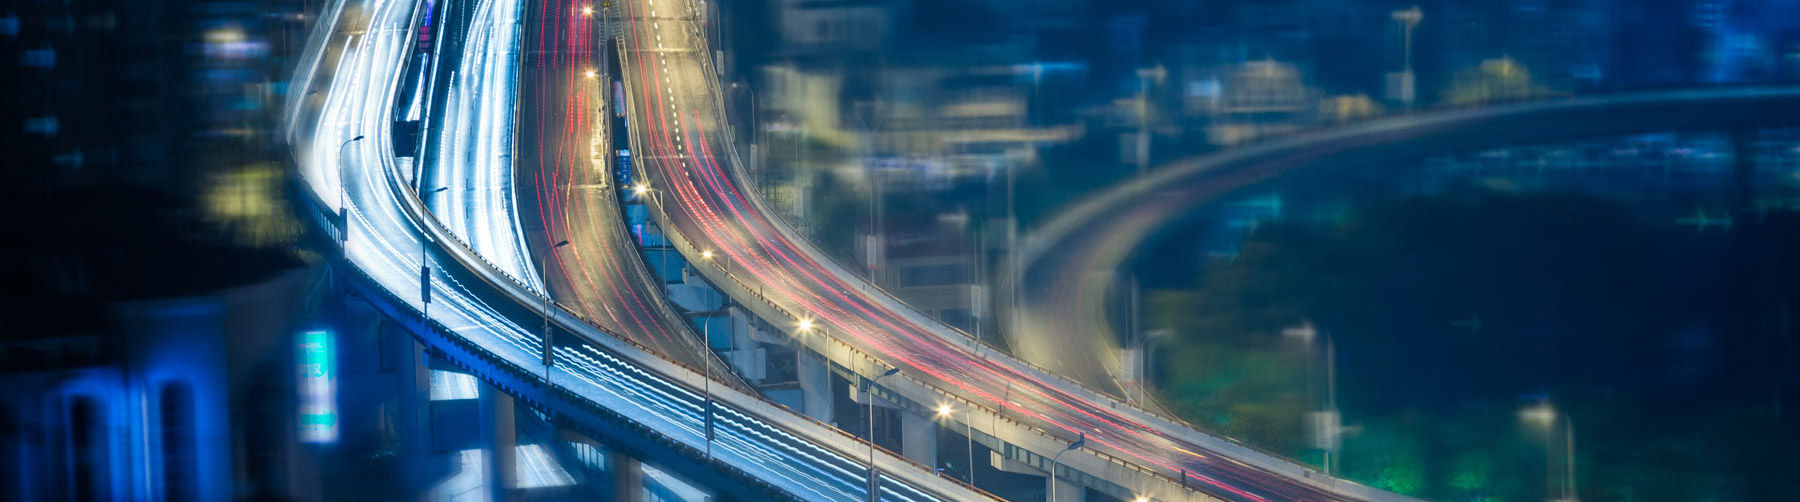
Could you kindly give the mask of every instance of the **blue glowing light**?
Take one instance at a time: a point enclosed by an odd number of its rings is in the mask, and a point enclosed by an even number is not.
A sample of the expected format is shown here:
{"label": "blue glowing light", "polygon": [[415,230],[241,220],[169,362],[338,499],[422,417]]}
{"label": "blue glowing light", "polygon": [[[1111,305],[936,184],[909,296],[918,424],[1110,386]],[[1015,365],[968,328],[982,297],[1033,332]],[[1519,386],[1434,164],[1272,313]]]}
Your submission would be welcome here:
{"label": "blue glowing light", "polygon": [[334,443],[338,436],[338,418],[335,399],[335,348],[331,335],[325,331],[310,331],[301,334],[297,344],[298,351],[297,364],[299,375],[297,385],[299,401],[298,412],[299,441],[307,443]]}

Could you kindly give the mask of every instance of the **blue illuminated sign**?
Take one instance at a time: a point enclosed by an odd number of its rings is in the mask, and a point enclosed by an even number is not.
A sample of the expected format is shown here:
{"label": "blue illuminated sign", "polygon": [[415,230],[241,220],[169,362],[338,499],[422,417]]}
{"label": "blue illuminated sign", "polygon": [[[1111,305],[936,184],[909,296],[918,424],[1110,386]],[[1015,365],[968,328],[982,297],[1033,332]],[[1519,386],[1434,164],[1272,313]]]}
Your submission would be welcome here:
{"label": "blue illuminated sign", "polygon": [[331,335],[325,331],[310,331],[301,334],[297,343],[298,389],[298,415],[299,441],[307,443],[334,443],[338,436],[338,417],[335,400],[335,348]]}

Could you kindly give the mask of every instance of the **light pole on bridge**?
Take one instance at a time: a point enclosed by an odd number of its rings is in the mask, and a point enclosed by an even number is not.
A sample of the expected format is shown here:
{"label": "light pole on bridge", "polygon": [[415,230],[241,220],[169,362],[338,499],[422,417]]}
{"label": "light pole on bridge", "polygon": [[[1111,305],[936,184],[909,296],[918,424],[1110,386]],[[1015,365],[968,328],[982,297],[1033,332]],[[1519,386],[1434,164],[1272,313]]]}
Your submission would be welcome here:
{"label": "light pole on bridge", "polygon": [[362,141],[366,137],[360,134],[343,142],[338,149],[338,161],[339,201],[339,214],[342,227],[340,230],[339,243],[341,247],[347,243],[348,233],[347,204],[346,199],[347,187],[345,163],[343,159],[343,152],[350,143]]}
{"label": "light pole on bridge", "polygon": [[1070,444],[1063,450],[1057,453],[1053,458],[1050,467],[1050,502],[1057,502],[1057,483],[1056,483],[1058,463],[1061,455],[1080,448],[1085,445],[1085,433],[1081,433],[1077,441]]}
{"label": "light pole on bridge", "polygon": [[[430,321],[428,310],[431,297],[430,293],[431,287],[429,261],[427,246],[431,241],[429,237],[422,234],[420,242],[421,272],[420,276],[421,282],[421,315],[428,322]],[[426,196],[437,194],[449,189],[449,187],[439,187],[425,193]]]}
{"label": "light pole on bridge", "polygon": [[[968,481],[971,486],[975,486],[975,468],[973,462],[972,409],[973,408],[964,408],[964,413],[965,435],[967,439],[967,452],[968,456],[966,469],[968,470]],[[953,410],[951,406],[947,404],[941,404],[937,410],[938,416],[946,420],[950,419]]]}
{"label": "light pole on bridge", "polygon": [[[550,324],[552,315],[547,264],[547,257],[540,257],[540,275],[544,277],[543,306],[543,334],[542,339],[543,351],[544,380],[547,391],[550,386],[550,371],[553,364],[553,348],[552,333]],[[569,240],[563,240],[554,244],[550,249],[550,253],[554,253],[555,249],[563,247],[569,244]]]}
{"label": "light pole on bridge", "polygon": [[[1579,498],[1576,485],[1576,469],[1574,455],[1574,431],[1570,414],[1558,411],[1547,399],[1535,406],[1521,410],[1520,415],[1523,420],[1543,428],[1546,454],[1546,493],[1545,497],[1548,502],[1577,502]],[[1566,479],[1559,485],[1555,479],[1555,470],[1553,462],[1555,449],[1553,434],[1559,414],[1562,419],[1565,441]],[[1552,498],[1558,491],[1562,492],[1560,498]]]}

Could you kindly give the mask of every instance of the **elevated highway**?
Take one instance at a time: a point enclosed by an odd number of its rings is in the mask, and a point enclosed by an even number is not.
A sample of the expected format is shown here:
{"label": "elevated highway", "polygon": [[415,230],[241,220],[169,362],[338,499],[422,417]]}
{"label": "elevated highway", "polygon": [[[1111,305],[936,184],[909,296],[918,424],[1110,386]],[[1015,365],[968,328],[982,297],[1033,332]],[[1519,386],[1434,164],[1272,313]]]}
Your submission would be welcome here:
{"label": "elevated highway", "polygon": [[[632,149],[646,182],[635,195],[654,207],[654,218],[667,228],[670,240],[713,283],[771,323],[786,324],[794,342],[828,361],[832,371],[848,376],[859,398],[902,408],[902,423],[920,420],[941,404],[961,410],[942,421],[973,429],[974,438],[1010,462],[1059,477],[1058,500],[1079,500],[1084,488],[1126,499],[1144,496],[1159,500],[1410,500],[1401,496],[1320,475],[1316,471],[1192,429],[1179,421],[1134,408],[1106,394],[987,348],[970,336],[919,314],[834,262],[773,215],[749,189],[728,127],[717,76],[695,4],[681,0],[627,0],[616,3],[613,13],[624,23],[620,47]],[[914,459],[930,463],[935,454],[927,447]],[[865,428],[873,416],[851,418]],[[1076,444],[1058,463],[1050,460]],[[887,379],[889,368],[900,372]]]}
{"label": "elevated highway", "polygon": [[[331,20],[321,23],[295,82],[296,99],[283,127],[295,152],[298,176],[293,197],[345,287],[438,351],[488,382],[559,419],[619,442],[628,452],[714,486],[736,498],[783,498],[801,500],[867,500],[867,446],[850,436],[730,387],[707,386],[698,371],[588,322],[583,316],[546,300],[529,285],[482,257],[428,210],[395,153],[393,126],[402,107],[396,105],[425,3],[408,0],[335,1],[323,7]],[[883,500],[977,500],[990,498],[889,453],[873,454]],[[544,348],[548,339],[552,348],[547,365]]]}

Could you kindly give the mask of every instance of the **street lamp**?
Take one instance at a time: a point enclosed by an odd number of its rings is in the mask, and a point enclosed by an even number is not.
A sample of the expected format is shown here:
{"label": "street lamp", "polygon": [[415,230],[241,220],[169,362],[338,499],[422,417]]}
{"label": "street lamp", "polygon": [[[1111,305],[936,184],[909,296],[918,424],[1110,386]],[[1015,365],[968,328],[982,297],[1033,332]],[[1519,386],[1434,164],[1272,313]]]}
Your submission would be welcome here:
{"label": "street lamp", "polygon": [[1153,79],[1160,83],[1166,76],[1166,70],[1160,65],[1152,68],[1142,68],[1135,71],[1140,83],[1140,90],[1138,98],[1138,121],[1137,154],[1138,174],[1142,174],[1146,171],[1150,156],[1149,157],[1150,142],[1147,133],[1149,83]]}
{"label": "street lamp", "polygon": [[1167,330],[1152,330],[1137,340],[1137,347],[1134,353],[1142,359],[1139,365],[1141,369],[1138,377],[1139,395],[1139,401],[1140,405],[1148,401],[1147,397],[1149,380],[1153,372],[1151,368],[1156,359],[1149,355],[1148,351],[1156,346],[1150,343],[1154,340],[1166,338],[1172,334]]}
{"label": "street lamp", "polygon": [[[711,250],[706,250],[702,252],[702,258],[707,261],[713,261],[716,254]],[[731,270],[729,266],[729,262],[719,261],[720,265],[728,276],[731,274]]]}
{"label": "street lamp", "polygon": [[593,15],[594,11],[591,6],[584,6],[582,9],[582,15],[590,17]]}
{"label": "street lamp", "polygon": [[[1341,425],[1342,418],[1336,405],[1335,365],[1335,344],[1329,332],[1324,332],[1326,371],[1326,400],[1323,411],[1310,413],[1315,446],[1323,451],[1323,474],[1331,475],[1334,464],[1333,454],[1339,448],[1339,436],[1346,430]],[[1309,321],[1297,327],[1283,329],[1283,337],[1296,338],[1305,346],[1308,359],[1306,366],[1308,374],[1308,387],[1312,385],[1312,373],[1313,363],[1311,359],[1320,332]]]}
{"label": "street lamp", "polygon": [[[973,462],[973,451],[972,418],[970,409],[965,409],[964,417],[965,431],[965,435],[967,439],[967,453],[968,457],[966,469],[968,470],[968,482],[972,487],[975,483],[975,470]],[[949,419],[953,410],[949,404],[940,404],[937,411],[939,417],[945,419]]]}
{"label": "street lamp", "polygon": [[[552,335],[550,324],[552,314],[550,294],[548,288],[548,279],[547,264],[544,257],[540,257],[540,275],[544,277],[543,306],[543,353],[544,379],[547,388],[549,386],[550,372],[553,362],[553,350]],[[551,251],[568,245],[570,241],[564,240],[553,244]]]}
{"label": "street lamp", "polygon": [[1402,88],[1401,94],[1406,106],[1410,110],[1414,102],[1414,91],[1415,79],[1412,64],[1412,34],[1414,29],[1422,20],[1422,11],[1416,5],[1407,9],[1392,11],[1391,18],[1401,25],[1403,30],[1404,46]]}
{"label": "street lamp", "polygon": [[343,228],[340,228],[340,246],[347,242],[348,233],[346,195],[347,189],[347,183],[345,179],[345,163],[343,160],[343,154],[344,150],[350,143],[362,140],[366,137],[360,134],[352,138],[343,142],[338,149],[338,180],[340,185],[339,202],[340,220]]}
{"label": "street lamp", "polygon": [[[422,236],[420,241],[421,249],[421,315],[429,321],[429,308],[431,287],[429,261],[427,250],[427,246],[431,241],[429,236]],[[440,187],[429,191],[423,194],[427,196],[443,192],[450,187]]]}
{"label": "street lamp", "polygon": [[1063,450],[1054,455],[1050,469],[1050,495],[1049,500],[1052,502],[1058,500],[1056,495],[1057,489],[1056,480],[1058,463],[1061,455],[1068,452],[1081,448],[1085,443],[1085,433],[1081,433],[1078,440],[1069,445]]}
{"label": "street lamp", "polygon": [[[868,492],[870,502],[877,502],[879,498],[875,457],[874,419],[873,406],[875,397],[874,388],[882,379],[896,374],[901,370],[896,367],[888,370],[868,383],[866,400],[868,408],[868,433],[869,457],[868,469],[869,475],[869,488]],[[810,325],[809,321],[802,320],[805,325]]]}
{"label": "street lamp", "polygon": [[711,445],[714,437],[713,420],[713,402],[710,394],[711,372],[711,360],[714,355],[710,345],[710,325],[711,316],[708,316],[707,320],[703,325],[703,351],[701,355],[705,365],[705,377],[703,381],[703,394],[705,398],[705,417],[706,457],[709,462],[712,458],[711,453]]}
{"label": "street lamp", "polygon": [[[1574,502],[1579,500],[1576,491],[1576,469],[1574,456],[1574,431],[1571,417],[1566,413],[1560,413],[1546,400],[1536,405],[1519,411],[1521,419],[1543,428],[1546,448],[1546,500],[1557,502]],[[1554,466],[1552,462],[1555,450],[1552,436],[1559,414],[1563,419],[1567,473],[1567,478],[1560,488],[1554,485]],[[1551,494],[1561,489],[1561,498],[1551,499]]]}

